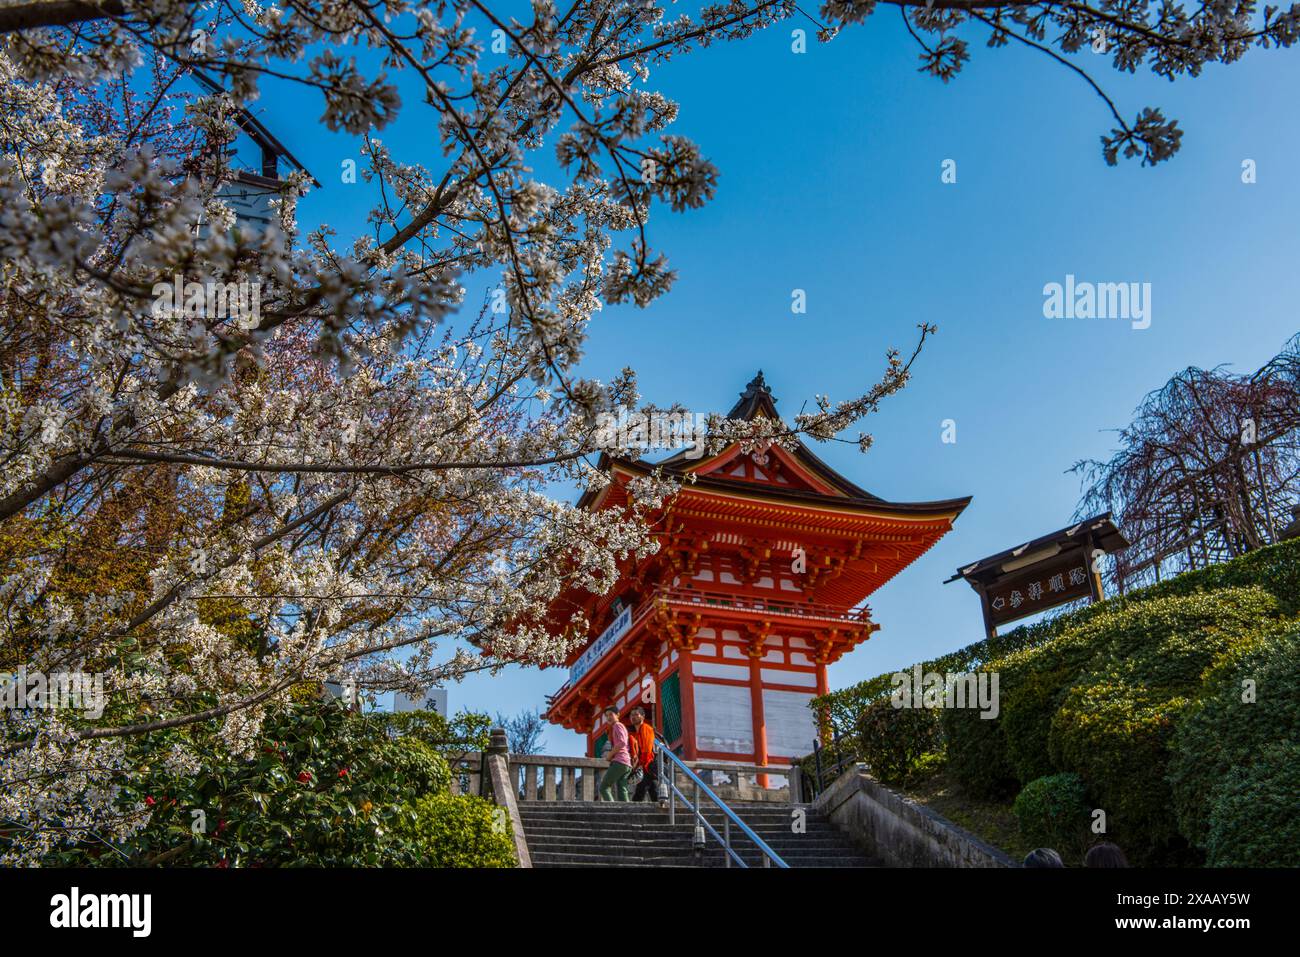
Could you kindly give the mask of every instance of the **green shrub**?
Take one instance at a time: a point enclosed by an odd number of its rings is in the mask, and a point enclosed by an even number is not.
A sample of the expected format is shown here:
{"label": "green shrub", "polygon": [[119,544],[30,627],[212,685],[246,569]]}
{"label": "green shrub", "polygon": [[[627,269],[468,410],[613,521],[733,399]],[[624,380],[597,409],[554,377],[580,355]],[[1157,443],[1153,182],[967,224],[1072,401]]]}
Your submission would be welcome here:
{"label": "green shrub", "polygon": [[1083,781],[1077,774],[1063,773],[1038,778],[1028,783],[1016,798],[1013,808],[1019,823],[1021,833],[1027,843],[1037,847],[1048,847],[1057,851],[1068,861],[1080,861],[1089,841],[1090,810]]}
{"label": "green shrub", "polygon": [[[973,710],[945,710],[940,718],[948,768],[962,789],[978,799],[1008,797],[1035,779],[1062,772],[1076,772],[1107,817],[1109,833],[1137,863],[1179,864],[1198,860],[1192,847],[1207,847],[1210,814],[1232,767],[1249,765],[1252,756],[1273,743],[1300,739],[1299,637],[1264,652],[1289,617],[1300,613],[1300,540],[1281,544],[991,638],[921,664],[925,672],[993,671],[1000,675],[1000,717],[989,721]],[[859,718],[890,692],[890,673],[814,700],[813,708],[830,712],[837,728],[856,728]],[[1242,679],[1256,676],[1262,702],[1244,711],[1240,701]]]}
{"label": "green shrub", "polygon": [[[1139,590],[1098,603],[1086,605],[1030,625],[1021,626],[971,644],[956,651],[922,663],[923,671],[961,673],[975,670],[1014,653],[1046,644],[1070,629],[1086,624],[1098,615],[1158,598],[1185,596],[1224,588],[1258,586],[1275,598],[1286,616],[1300,615],[1300,538],[1259,549],[1232,561],[1189,572]],[[844,734],[855,728],[859,715],[870,702],[889,694],[892,671],[813,699],[811,706],[818,715],[825,710],[835,729]]]}
{"label": "green shrub", "polygon": [[[383,716],[355,714],[335,703],[308,699],[269,714],[250,758],[230,755],[216,740],[217,727],[198,726],[132,739],[134,773],[124,776],[118,803],[124,813],[141,815],[144,827],[115,852],[99,843],[76,844],[48,855],[47,864],[100,866],[177,864],[187,866],[381,866],[413,861],[415,850],[394,841],[392,829],[407,804],[423,795],[446,789],[450,775],[446,760],[424,741],[392,737]],[[200,767],[194,772],[172,767],[166,756],[172,745],[184,741],[200,754]]]}
{"label": "green shrub", "polygon": [[914,768],[921,756],[938,748],[941,740],[938,716],[936,710],[923,708],[896,708],[889,699],[880,699],[866,708],[858,721],[859,756],[868,766],[873,775],[886,782],[899,782]]}
{"label": "green shrub", "polygon": [[1293,539],[1253,551],[1231,561],[1213,565],[1174,577],[1134,593],[1136,599],[1183,595],[1233,587],[1258,586],[1277,599],[1285,616],[1300,615],[1300,539]]}
{"label": "green shrub", "polygon": [[[1195,846],[1206,847],[1211,811],[1231,770],[1249,766],[1256,756],[1280,743],[1300,741],[1300,629],[1293,625],[1266,633],[1259,642],[1226,661],[1207,678],[1207,690],[1179,724],[1172,741],[1168,775],[1179,829]],[[1253,701],[1244,701],[1246,680],[1253,682]]]}
{"label": "green shrub", "polygon": [[944,709],[941,718],[941,726],[946,745],[948,768],[961,787],[971,795],[982,798],[998,798],[1014,796],[1018,788],[1016,776],[1007,756],[1007,747],[1000,720],[982,718],[976,709]]}
{"label": "green shrub", "polygon": [[1095,675],[1177,693],[1200,685],[1207,670],[1257,635],[1266,620],[1278,618],[1278,600],[1259,587],[1243,587],[1157,598],[1113,609],[1074,630],[1070,637],[1092,649],[1090,671]]}
{"label": "green shrub", "polygon": [[1052,721],[1048,739],[1050,761],[1055,769],[1080,773],[1107,816],[1109,832],[1136,863],[1168,863],[1185,857],[1185,843],[1169,810],[1173,798],[1166,778],[1170,741],[1181,714],[1201,692],[1203,679],[1214,667],[1257,641],[1279,608],[1275,599],[1259,588],[1233,589],[1152,599],[1099,616],[1066,637],[1094,648],[1090,663],[1064,695]]}
{"label": "green shrub", "polygon": [[410,804],[396,826],[396,836],[414,849],[414,865],[424,867],[457,867],[492,868],[515,867],[516,859],[510,822],[504,811],[491,802],[473,795],[453,796],[446,794],[430,794]]}
{"label": "green shrub", "polygon": [[1068,630],[1042,646],[1014,653],[988,666],[1000,676],[1001,704],[998,722],[1005,742],[1006,761],[1021,786],[1057,770],[1049,757],[1048,741],[1052,720],[1066,692],[1096,651],[1087,636]]}
{"label": "green shrub", "polygon": [[1208,821],[1207,864],[1217,867],[1300,867],[1300,744],[1292,742],[1271,747],[1259,754],[1249,767],[1233,769],[1220,788]]}
{"label": "green shrub", "polygon": [[405,781],[413,794],[421,794],[446,791],[450,785],[451,773],[446,759],[431,746],[423,741],[413,738],[400,738],[380,744],[379,760],[387,765],[398,778]]}
{"label": "green shrub", "polygon": [[1124,684],[1093,684],[1071,689],[1053,723],[1053,753],[1057,766],[1079,772],[1106,815],[1108,837],[1121,845],[1133,863],[1148,864],[1182,858],[1184,849],[1169,808],[1170,795],[1163,779],[1167,746],[1177,714],[1187,699],[1165,699]]}
{"label": "green shrub", "polygon": [[913,764],[904,782],[908,785],[916,784],[930,778],[947,768],[947,754],[942,749],[923,753]]}

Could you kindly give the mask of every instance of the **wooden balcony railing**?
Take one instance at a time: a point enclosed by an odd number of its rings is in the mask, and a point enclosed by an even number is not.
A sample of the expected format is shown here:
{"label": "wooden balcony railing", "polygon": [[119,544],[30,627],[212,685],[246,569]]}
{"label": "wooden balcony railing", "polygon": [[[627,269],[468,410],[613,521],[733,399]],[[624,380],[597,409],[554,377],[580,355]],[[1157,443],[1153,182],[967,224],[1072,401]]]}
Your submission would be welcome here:
{"label": "wooden balcony railing", "polygon": [[695,607],[712,607],[759,613],[764,615],[852,623],[866,623],[870,621],[870,608],[845,609],[840,606],[775,597],[757,596],[718,591],[710,591],[662,586],[652,593],[645,604],[662,603]]}
{"label": "wooden balcony railing", "polygon": [[[722,609],[802,621],[835,622],[849,624],[869,624],[871,608],[845,609],[839,606],[777,597],[757,596],[729,592],[665,586],[659,586],[646,597],[635,611],[624,638],[632,634],[646,617],[659,607],[687,607],[699,610]],[[571,686],[567,680],[554,694],[548,696],[548,704],[558,700]]]}

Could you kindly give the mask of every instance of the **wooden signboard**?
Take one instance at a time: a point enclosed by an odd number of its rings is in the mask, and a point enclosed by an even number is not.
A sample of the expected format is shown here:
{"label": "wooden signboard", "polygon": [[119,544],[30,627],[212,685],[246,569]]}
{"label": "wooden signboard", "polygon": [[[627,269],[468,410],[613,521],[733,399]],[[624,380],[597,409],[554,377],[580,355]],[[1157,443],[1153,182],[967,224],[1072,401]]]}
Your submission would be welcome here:
{"label": "wooden signboard", "polygon": [[986,633],[995,635],[997,627],[1084,598],[1099,602],[1104,596],[1096,560],[1105,554],[1126,548],[1128,543],[1113,522],[1109,513],[1104,513],[962,567],[948,581],[963,579],[980,595]]}
{"label": "wooden signboard", "polygon": [[984,590],[983,598],[987,606],[987,624],[994,627],[1032,615],[1084,597],[1098,598],[1094,588],[1095,577],[1088,569],[1089,558],[1080,548],[1031,567],[1022,574],[1003,578]]}

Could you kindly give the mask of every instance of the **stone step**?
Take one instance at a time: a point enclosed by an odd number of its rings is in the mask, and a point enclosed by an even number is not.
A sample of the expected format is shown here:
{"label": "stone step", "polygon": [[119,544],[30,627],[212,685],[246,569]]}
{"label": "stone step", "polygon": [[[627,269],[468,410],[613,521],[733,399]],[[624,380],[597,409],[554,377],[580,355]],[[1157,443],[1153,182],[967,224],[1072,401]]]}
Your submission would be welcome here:
{"label": "stone step", "polygon": [[[604,820],[578,820],[571,818],[549,817],[527,817],[522,820],[531,827],[558,827],[581,833],[607,833],[644,831],[648,828],[664,827],[688,831],[694,830],[696,820],[679,814],[675,823],[668,823],[668,818],[657,818],[649,820],[621,820],[617,823]],[[760,835],[788,833],[799,834],[786,822],[768,824],[746,819],[745,825]],[[802,833],[831,833],[838,836],[841,831],[834,825],[815,821],[805,823]],[[721,832],[725,824],[720,820],[710,820],[710,826]],[[741,830],[732,821],[732,831]]]}
{"label": "stone step", "polygon": [[[676,844],[690,844],[694,836],[694,831],[639,831],[635,833],[613,833],[599,837],[551,828],[528,828],[525,833],[529,840],[564,841],[579,844],[644,844],[648,841],[669,841]],[[841,836],[830,833],[797,833],[797,835],[758,835],[761,840],[771,848],[839,848],[852,845]],[[751,844],[748,836],[732,834],[732,843],[738,846]],[[712,836],[706,832],[707,839],[713,841]]]}
{"label": "stone step", "polygon": [[[547,851],[575,849],[589,850],[613,855],[638,853],[648,850],[664,851],[689,850],[692,846],[689,841],[673,840],[660,840],[637,842],[605,842],[598,845],[581,845],[565,839],[551,839],[529,835],[529,850]],[[830,857],[864,857],[855,849],[828,842],[816,845],[769,846],[781,857],[785,859],[825,856]],[[742,856],[759,856],[758,850],[751,845],[733,844],[733,849]],[[720,846],[715,840],[706,843],[706,848],[720,850]]]}
{"label": "stone step", "polygon": [[[661,808],[658,801],[519,801],[519,811],[529,810],[535,807],[549,807],[556,810],[572,810],[593,811],[598,814],[616,814],[620,811],[649,810],[663,810],[668,806],[666,801]],[[738,814],[777,814],[789,817],[790,811],[801,810],[806,814],[816,814],[808,805],[768,804],[751,804],[749,805],[727,805]],[[718,812],[718,808],[707,801],[702,801],[700,806],[705,810]],[[677,800],[676,805],[680,807],[684,806],[684,802]]]}
{"label": "stone step", "polygon": [[[634,848],[638,846],[657,845],[676,846],[681,849],[692,844],[692,833],[648,833],[636,836],[631,835],[604,837],[597,841],[585,840],[580,836],[554,831],[528,831],[525,836],[529,845],[606,846],[613,848]],[[796,840],[762,840],[779,854],[789,850],[835,850],[846,847],[858,853],[851,843],[830,837],[811,837],[801,836]],[[748,837],[732,837],[732,848],[752,848]],[[719,843],[710,836],[705,844],[715,845]]]}
{"label": "stone step", "polygon": [[[632,858],[625,858],[572,852],[538,854],[533,861],[535,867],[576,867],[580,866],[599,867],[708,867],[725,868],[726,864],[720,852],[715,851],[698,856],[690,855],[661,855]],[[817,867],[839,869],[864,868],[878,865],[858,859],[827,858],[801,862],[796,869]],[[746,859],[747,866],[752,869],[762,867],[762,862]],[[732,867],[740,868],[733,861]]]}
{"label": "stone step", "polygon": [[[623,858],[650,854],[691,853],[693,849],[687,835],[670,835],[638,840],[625,838],[583,843],[570,836],[539,834],[527,834],[530,852],[535,854],[578,853]],[[870,861],[862,852],[847,843],[828,840],[818,840],[814,842],[768,843],[773,850],[789,864],[802,866],[822,860],[851,862],[866,865]],[[738,842],[733,844],[733,850],[748,862],[761,863],[763,855],[751,844]],[[722,853],[721,847],[715,841],[709,840],[703,853]]]}
{"label": "stone step", "polygon": [[[548,807],[555,810],[572,810],[593,811],[598,814],[616,814],[622,811],[647,810],[662,810],[657,801],[519,801],[520,813],[538,807]],[[814,814],[813,808],[805,805],[771,804],[727,805],[743,818],[745,814],[774,814],[789,817],[791,810],[801,809],[806,814]],[[718,814],[718,809],[707,801],[702,801],[701,809],[714,811]],[[676,801],[677,807],[685,806],[681,801]]]}
{"label": "stone step", "polygon": [[[667,808],[648,802],[525,801],[518,807],[535,867],[725,867],[725,853],[712,836],[700,852],[691,845],[696,820],[690,810],[678,804],[676,822],[669,825]],[[791,867],[859,868],[880,866],[880,862],[866,856],[839,830],[805,806],[804,832],[791,831],[793,805],[749,803],[732,805],[735,814]],[[733,849],[749,867],[763,867],[764,855],[733,825]],[[717,807],[707,805],[700,808],[709,824],[721,833],[725,816]]]}
{"label": "stone step", "polygon": [[[522,818],[528,820],[564,820],[599,826],[621,826],[656,821],[668,821],[667,810],[628,812],[618,815],[585,813],[578,810],[537,809],[520,812]],[[736,816],[748,826],[781,827],[790,828],[795,819],[787,815],[757,815],[739,812]],[[808,815],[802,819],[805,824],[812,826],[830,826],[824,817]],[[705,819],[712,823],[720,824],[727,817],[719,813],[702,812]],[[694,819],[694,813],[689,809],[677,808],[676,815],[677,821]]]}
{"label": "stone step", "polygon": [[[631,820],[653,817],[666,817],[669,810],[652,805],[610,809],[601,805],[577,806],[564,806],[553,804],[539,805],[520,805],[520,816],[562,816],[598,820],[602,819]],[[789,822],[795,819],[791,811],[778,811],[735,809],[736,816],[745,821],[780,822]],[[726,816],[718,809],[705,807],[700,810],[707,818],[721,820]],[[805,811],[803,819],[809,821],[824,821],[824,816]],[[691,814],[693,809],[679,805],[675,808],[678,815]]]}

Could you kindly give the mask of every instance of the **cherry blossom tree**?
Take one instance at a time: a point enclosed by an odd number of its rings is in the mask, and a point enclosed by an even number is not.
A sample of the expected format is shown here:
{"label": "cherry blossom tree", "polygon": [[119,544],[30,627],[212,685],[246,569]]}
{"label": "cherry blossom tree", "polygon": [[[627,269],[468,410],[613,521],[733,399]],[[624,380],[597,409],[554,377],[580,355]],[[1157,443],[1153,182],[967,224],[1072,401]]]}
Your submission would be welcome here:
{"label": "cherry blossom tree", "polygon": [[[133,771],[125,741],[160,731],[211,726],[234,754],[249,749],[269,708],[325,680],[410,693],[506,662],[558,663],[586,633],[586,621],[549,621],[551,600],[564,588],[607,589],[622,562],[655,549],[646,522],[674,488],[661,478],[637,484],[627,513],[591,515],[546,495],[552,482],[601,483],[593,464],[597,416],[640,401],[630,369],[602,382],[576,374],[589,322],[608,304],[647,305],[670,288],[675,272],[650,242],[650,210],[691,211],[713,197],[718,172],[694,143],[670,131],[679,106],[650,88],[652,73],[674,58],[790,21],[826,39],[869,18],[877,3],[828,0],[814,16],[786,0],[671,5],[643,0],[535,1],[524,23],[479,0],[294,0],[276,5],[206,0],[4,0],[0,23],[0,667],[46,673],[77,671],[106,676],[104,713],[40,709],[0,714],[0,817],[11,825],[8,860],[35,860],[60,841],[122,838],[140,826],[142,808],[120,808],[114,782]],[[1195,75],[1207,62],[1233,62],[1251,46],[1291,45],[1300,16],[1241,2],[1183,6],[935,0],[895,3],[921,48],[922,68],[947,82],[968,58],[968,36],[1030,45],[1084,73],[1069,57],[1101,38],[1118,70]],[[323,125],[364,142],[364,179],[375,199],[365,235],[337,238],[327,226],[301,227],[296,205],[312,184],[304,172],[285,177],[266,229],[239,223],[224,191],[234,175],[227,149],[262,90],[292,85],[318,91]],[[837,439],[903,386],[932,327],[924,323],[912,352],[889,351],[881,378],[862,395],[835,402],[823,396],[790,424],[711,422],[711,444]],[[1176,151],[1181,131],[1153,107],[1127,122],[1107,97],[1116,126],[1103,139],[1104,155],[1158,163]],[[403,109],[424,111],[437,146],[421,156],[395,156],[381,137]],[[254,312],[160,299],[175,283],[257,289]],[[501,298],[463,320],[465,275],[500,274]],[[542,150],[556,157],[564,174],[544,183],[531,170]],[[183,770],[195,757],[179,744],[161,758]],[[216,77],[217,91],[196,93],[189,76]],[[420,93],[416,106],[402,104],[398,76]]]}

